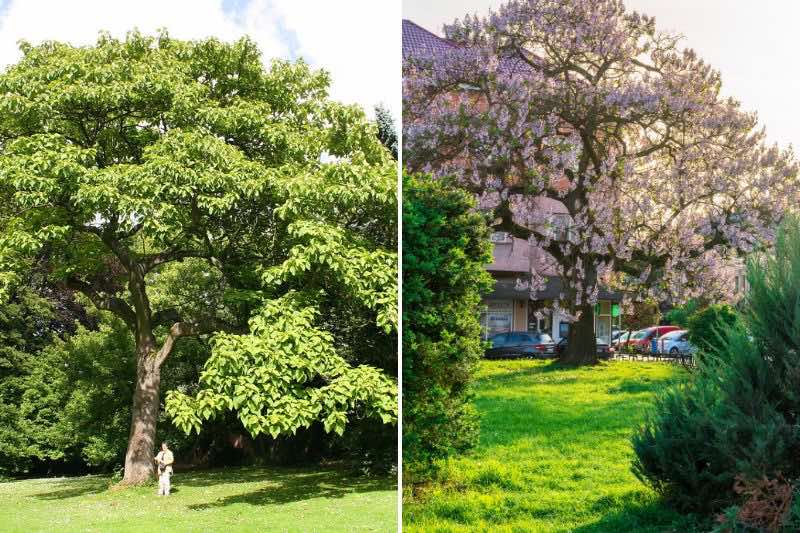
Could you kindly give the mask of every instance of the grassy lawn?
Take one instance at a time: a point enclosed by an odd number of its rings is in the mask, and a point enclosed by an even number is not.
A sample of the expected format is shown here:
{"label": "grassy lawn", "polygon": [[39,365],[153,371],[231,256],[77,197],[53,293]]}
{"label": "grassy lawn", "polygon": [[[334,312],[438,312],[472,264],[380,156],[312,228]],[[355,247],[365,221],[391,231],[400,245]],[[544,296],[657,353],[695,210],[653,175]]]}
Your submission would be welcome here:
{"label": "grassy lawn", "polygon": [[482,418],[479,447],[467,455],[452,460],[445,466],[439,481],[418,490],[412,497],[406,489],[404,507],[404,532],[454,531],[637,532],[689,531],[692,522],[659,503],[654,493],[635,478],[630,469],[633,454],[629,439],[657,391],[686,375],[681,368],[662,363],[612,362],[580,369],[564,369],[550,361],[482,361],[476,388],[476,406]]}
{"label": "grassy lawn", "polygon": [[235,469],[174,474],[173,494],[166,498],[156,497],[156,486],[109,490],[109,477],[98,476],[40,479],[0,483],[0,531],[26,532],[79,531],[83,532],[170,531],[181,532],[250,531],[395,531],[397,499],[396,478],[367,478],[351,476],[336,469],[239,468]]}

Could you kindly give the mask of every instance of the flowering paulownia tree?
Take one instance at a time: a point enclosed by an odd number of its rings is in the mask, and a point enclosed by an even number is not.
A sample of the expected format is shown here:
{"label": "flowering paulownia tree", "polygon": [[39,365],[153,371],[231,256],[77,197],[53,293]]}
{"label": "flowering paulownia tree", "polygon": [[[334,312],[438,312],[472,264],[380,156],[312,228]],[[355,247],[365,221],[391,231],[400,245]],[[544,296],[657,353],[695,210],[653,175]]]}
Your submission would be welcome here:
{"label": "flowering paulownia tree", "polygon": [[[285,301],[285,318],[272,303],[293,290],[318,287],[321,279],[368,310],[386,334],[396,331],[396,165],[361,110],[327,99],[328,74],[312,71],[304,64],[275,61],[267,68],[252,40],[179,42],[165,34],[149,37],[133,32],[123,41],[104,35],[90,48],[50,42],[35,47],[23,43],[23,59],[0,76],[0,283],[0,293],[22,280],[34,260],[48,280],[84,294],[97,308],[111,312],[124,321],[136,341],[137,373],[123,483],[140,483],[152,475],[156,425],[161,405],[161,369],[182,337],[219,334],[205,380],[214,385],[211,375],[230,372],[251,385],[243,390],[230,385],[216,390],[213,404],[175,400],[178,424],[186,429],[230,393],[230,408],[243,409],[242,394],[247,395],[245,424],[253,431],[297,428],[291,416],[324,416],[327,429],[341,431],[345,415],[357,405],[388,422],[394,418],[395,383],[372,367],[352,368],[333,351],[331,337],[309,326],[317,317],[313,294]],[[203,267],[228,288],[267,310],[252,318],[247,338],[248,325],[229,320],[233,313],[212,312],[214,297],[205,289],[197,291],[191,306],[180,306],[156,288],[179,262]],[[290,413],[264,401],[258,390],[293,390],[293,382],[311,380],[321,390],[312,396],[326,407]],[[308,336],[295,343],[273,331],[289,331],[292,327],[309,329]],[[258,406],[270,418],[267,425],[250,418]],[[275,354],[288,358],[274,367]],[[354,379],[360,386],[346,387]]]}
{"label": "flowering paulownia tree", "polygon": [[[404,163],[412,169],[453,175],[496,215],[495,226],[544,249],[565,284],[560,304],[573,319],[565,361],[580,363],[594,360],[593,309],[601,283],[659,297],[669,292],[684,297],[703,290],[704,284],[732,254],[745,253],[772,237],[772,229],[787,208],[798,203],[798,179],[792,151],[764,146],[764,131],[756,131],[757,116],[741,110],[738,101],[722,97],[720,75],[689,50],[678,49],[679,38],[656,30],[654,18],[626,11],[620,0],[522,0],[509,2],[484,18],[470,17],[446,27],[446,36],[458,46],[409,57],[404,66]],[[555,232],[544,198],[561,202],[569,215],[569,232]],[[542,282],[534,271],[533,295]]]}

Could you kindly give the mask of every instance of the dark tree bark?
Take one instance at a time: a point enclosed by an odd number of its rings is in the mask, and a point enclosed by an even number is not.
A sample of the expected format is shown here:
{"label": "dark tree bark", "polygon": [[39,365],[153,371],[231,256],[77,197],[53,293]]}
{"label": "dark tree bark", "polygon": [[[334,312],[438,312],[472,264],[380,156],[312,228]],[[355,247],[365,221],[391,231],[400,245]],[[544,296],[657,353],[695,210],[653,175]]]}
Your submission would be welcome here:
{"label": "dark tree bark", "polygon": [[591,304],[586,304],[578,307],[580,314],[579,319],[571,324],[569,329],[567,346],[561,357],[561,362],[570,365],[584,365],[596,363],[598,359],[597,355],[596,338],[594,328],[594,308]]}
{"label": "dark tree bark", "polygon": [[[568,340],[566,348],[561,358],[562,363],[570,365],[578,365],[595,364],[598,359],[597,354],[594,318],[594,305],[585,301],[585,296],[582,304],[575,307],[575,311],[580,315],[577,321],[571,323],[568,334]],[[576,261],[582,261],[585,274],[585,283],[594,285],[597,281],[597,271],[592,265],[591,258],[578,257]]]}

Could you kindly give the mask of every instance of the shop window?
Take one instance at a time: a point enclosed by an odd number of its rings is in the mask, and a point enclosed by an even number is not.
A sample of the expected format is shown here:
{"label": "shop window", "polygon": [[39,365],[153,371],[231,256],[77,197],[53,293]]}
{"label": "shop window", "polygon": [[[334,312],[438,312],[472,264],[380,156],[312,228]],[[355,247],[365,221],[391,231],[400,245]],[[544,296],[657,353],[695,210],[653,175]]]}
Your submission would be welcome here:
{"label": "shop window", "polygon": [[491,300],[486,302],[486,311],[482,313],[481,320],[484,332],[484,338],[488,338],[499,333],[506,333],[512,331],[513,321],[513,303],[509,300]]}

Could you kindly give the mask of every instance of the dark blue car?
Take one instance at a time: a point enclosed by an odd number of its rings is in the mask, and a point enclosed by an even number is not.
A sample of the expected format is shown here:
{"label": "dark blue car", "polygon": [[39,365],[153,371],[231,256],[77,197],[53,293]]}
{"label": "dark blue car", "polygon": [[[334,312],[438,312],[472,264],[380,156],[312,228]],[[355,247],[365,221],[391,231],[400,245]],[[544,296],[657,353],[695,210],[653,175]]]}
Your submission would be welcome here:
{"label": "dark blue car", "polygon": [[550,336],[546,333],[534,332],[511,332],[498,334],[488,338],[492,345],[485,351],[485,358],[489,359],[506,358],[547,358],[555,356],[555,344]]}

